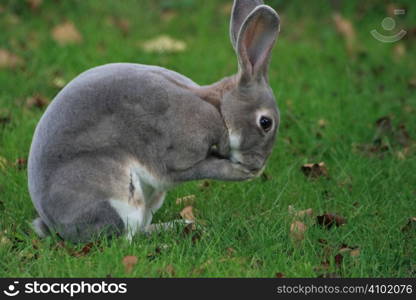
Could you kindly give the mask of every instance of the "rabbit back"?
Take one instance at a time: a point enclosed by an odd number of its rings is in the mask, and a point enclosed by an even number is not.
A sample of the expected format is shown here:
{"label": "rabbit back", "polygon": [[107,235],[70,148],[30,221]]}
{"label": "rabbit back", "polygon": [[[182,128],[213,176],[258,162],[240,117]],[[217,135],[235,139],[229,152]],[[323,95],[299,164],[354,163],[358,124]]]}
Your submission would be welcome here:
{"label": "rabbit back", "polygon": [[35,131],[29,157],[29,188],[32,200],[44,223],[51,228],[70,228],[64,230],[67,238],[77,237],[82,238],[82,234],[68,231],[84,225],[74,226],[91,219],[89,229],[83,229],[86,241],[91,232],[97,232],[96,227],[106,226],[118,233],[123,226],[123,218],[110,200],[134,201],[131,197],[132,174],[139,178],[134,186],[136,190],[148,194],[143,198],[151,198],[152,194],[162,192],[173,184],[169,172],[187,169],[206,157],[211,145],[218,142],[226,131],[218,111],[211,105],[198,98],[192,91],[197,85],[189,79],[175,72],[159,67],[120,63],[101,66],[82,73],[65,87],[52,102],[41,119]]}

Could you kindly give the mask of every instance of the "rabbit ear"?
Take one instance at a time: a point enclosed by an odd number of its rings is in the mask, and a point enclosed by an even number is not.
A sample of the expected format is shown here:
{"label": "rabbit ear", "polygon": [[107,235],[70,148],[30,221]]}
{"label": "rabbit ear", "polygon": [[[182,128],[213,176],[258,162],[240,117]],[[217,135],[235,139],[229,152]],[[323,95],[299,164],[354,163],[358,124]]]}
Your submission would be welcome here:
{"label": "rabbit ear", "polygon": [[236,52],[238,57],[241,79],[244,83],[253,80],[251,79],[261,80],[265,79],[267,82],[268,64],[272,49],[279,32],[279,28],[280,20],[278,14],[270,7],[266,5],[260,5],[255,8],[247,17],[244,21],[238,35]]}
{"label": "rabbit ear", "polygon": [[263,4],[263,0],[234,0],[231,16],[230,29],[230,39],[235,50],[239,31],[244,21],[249,14],[253,11],[255,7]]}

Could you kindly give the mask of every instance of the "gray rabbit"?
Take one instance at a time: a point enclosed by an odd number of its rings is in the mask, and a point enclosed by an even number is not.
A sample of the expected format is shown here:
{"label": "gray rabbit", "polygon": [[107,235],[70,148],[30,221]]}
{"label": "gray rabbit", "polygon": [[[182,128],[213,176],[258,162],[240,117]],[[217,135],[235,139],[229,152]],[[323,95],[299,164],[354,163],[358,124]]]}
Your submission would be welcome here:
{"label": "gray rabbit", "polygon": [[166,191],[176,184],[189,180],[210,179],[234,181],[245,180],[258,176],[262,171],[273,147],[279,125],[279,115],[273,93],[268,83],[268,66],[271,52],[279,31],[279,18],[276,12],[260,0],[235,0],[231,16],[230,37],[238,59],[239,73],[207,86],[200,86],[184,76],[161,67],[127,63],[114,63],[93,68],[83,73],[70,82],[55,98],[42,117],[35,131],[30,151],[28,166],[29,189],[32,200],[40,217],[34,220],[33,227],[41,237],[56,231],[62,238],[75,242],[83,242],[91,240],[99,234],[112,235],[126,234],[129,239],[137,232],[151,232],[156,229],[168,227],[170,224],[150,225],[152,216],[163,204]]}

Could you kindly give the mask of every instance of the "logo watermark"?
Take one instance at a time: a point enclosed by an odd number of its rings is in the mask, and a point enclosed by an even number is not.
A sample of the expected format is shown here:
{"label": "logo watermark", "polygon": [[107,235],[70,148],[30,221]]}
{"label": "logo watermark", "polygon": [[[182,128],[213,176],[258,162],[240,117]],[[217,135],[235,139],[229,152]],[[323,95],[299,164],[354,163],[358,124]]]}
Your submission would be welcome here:
{"label": "logo watermark", "polygon": [[[400,31],[393,35],[384,35],[380,33],[375,29],[374,29],[370,31],[370,32],[374,38],[381,42],[386,43],[392,43],[396,42],[400,40],[405,36],[407,32],[405,30],[401,29]],[[396,22],[393,18],[389,17],[387,17],[383,19],[381,24],[382,28],[386,31],[390,31],[394,30],[396,26]],[[401,15],[405,14],[405,10],[403,9],[395,9],[394,11],[394,15]]]}
{"label": "logo watermark", "polygon": [[10,297],[13,297],[17,295],[21,292],[25,294],[65,294],[71,297],[78,294],[123,294],[127,293],[127,283],[108,283],[104,281],[93,283],[82,281],[78,283],[74,282],[70,283],[56,282],[51,283],[45,282],[40,282],[36,281],[28,282],[24,284],[23,288],[17,290],[18,281],[14,281],[13,284],[8,285],[8,288],[3,291],[4,294]]}
{"label": "logo watermark", "polygon": [[18,286],[19,281],[14,281],[12,285],[11,283],[8,287],[8,289],[3,291],[4,294],[11,297],[18,295],[20,292],[20,291],[16,289],[17,284]]}

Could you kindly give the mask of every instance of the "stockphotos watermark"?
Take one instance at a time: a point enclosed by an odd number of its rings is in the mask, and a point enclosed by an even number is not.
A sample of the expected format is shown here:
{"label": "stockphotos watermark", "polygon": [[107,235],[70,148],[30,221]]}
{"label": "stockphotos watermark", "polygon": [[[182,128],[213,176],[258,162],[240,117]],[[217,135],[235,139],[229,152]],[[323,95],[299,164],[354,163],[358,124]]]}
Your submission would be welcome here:
{"label": "stockphotos watermark", "polygon": [[78,294],[123,294],[127,293],[127,283],[108,283],[104,281],[93,283],[82,281],[78,283],[73,282],[69,283],[57,282],[50,283],[44,282],[39,282],[35,280],[33,282],[29,282],[19,285],[19,281],[13,281],[3,292],[6,296],[13,297],[22,293],[25,294],[65,294],[71,297]]}
{"label": "stockphotos watermark", "polygon": [[[375,29],[374,29],[370,31],[370,32],[373,37],[379,41],[385,43],[392,43],[396,42],[400,40],[405,36],[407,32],[405,30],[401,29],[399,31],[392,35],[385,35],[380,33]],[[396,20],[391,17],[387,17],[382,20],[381,27],[386,31],[392,32],[396,27]],[[405,10],[403,9],[395,9],[394,11],[394,15],[403,15],[405,14]]]}

